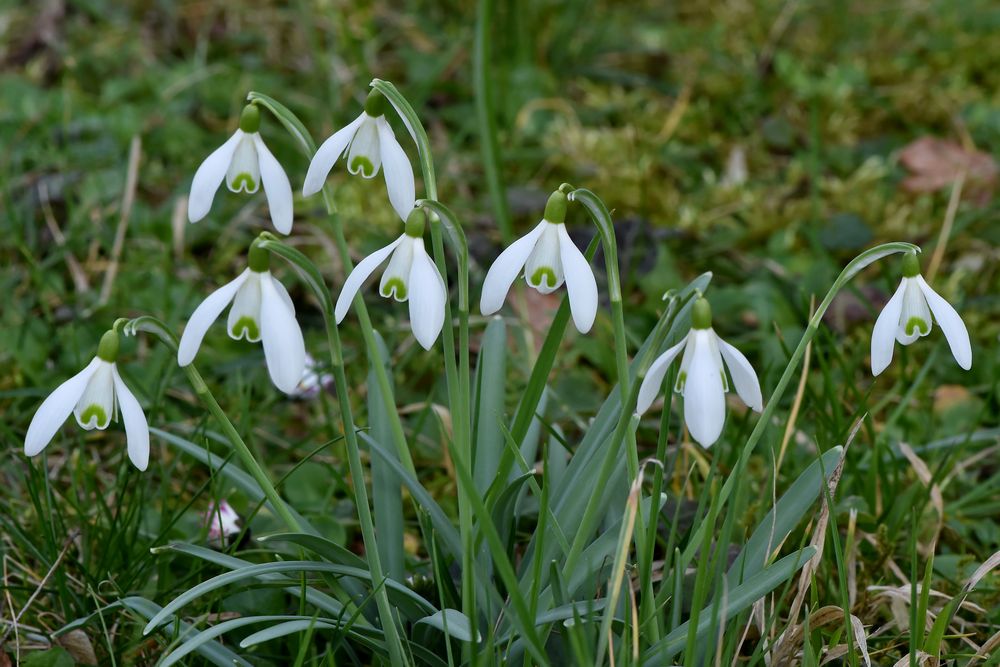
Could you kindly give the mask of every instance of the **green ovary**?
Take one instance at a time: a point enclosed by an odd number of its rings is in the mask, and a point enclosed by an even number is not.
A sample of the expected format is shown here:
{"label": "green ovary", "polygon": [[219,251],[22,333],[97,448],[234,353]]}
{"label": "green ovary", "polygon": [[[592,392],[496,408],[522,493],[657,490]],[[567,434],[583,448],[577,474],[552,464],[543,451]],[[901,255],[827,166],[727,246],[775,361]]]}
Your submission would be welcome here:
{"label": "green ovary", "polygon": [[386,298],[393,297],[399,301],[407,300],[407,290],[406,286],[400,278],[390,278],[380,291],[382,296]]}
{"label": "green ovary", "polygon": [[539,267],[533,274],[531,278],[531,284],[553,288],[557,286],[557,279],[554,270],[549,267]]}
{"label": "green ovary", "polygon": [[355,156],[351,163],[351,171],[355,173],[360,172],[363,177],[370,178],[374,176],[375,168],[372,162],[368,158],[358,155],[360,156]]}
{"label": "green ovary", "polygon": [[254,340],[259,339],[259,328],[257,323],[252,318],[244,316],[238,319],[232,329],[232,336],[238,340],[242,337],[245,331],[247,340]]}
{"label": "green ovary", "polygon": [[926,335],[929,331],[929,327],[926,321],[918,317],[910,317],[907,322],[904,329],[907,335],[912,335],[916,332],[918,332],[922,335]]}
{"label": "green ovary", "polygon": [[103,428],[107,426],[109,421],[108,416],[104,409],[99,404],[90,404],[82,413],[80,421],[84,424],[88,424],[92,423],[92,419],[96,418],[96,424],[98,428]]}
{"label": "green ovary", "polygon": [[251,174],[244,172],[236,175],[232,182],[231,189],[235,192],[239,192],[244,190],[247,192],[254,192],[257,188],[256,182]]}

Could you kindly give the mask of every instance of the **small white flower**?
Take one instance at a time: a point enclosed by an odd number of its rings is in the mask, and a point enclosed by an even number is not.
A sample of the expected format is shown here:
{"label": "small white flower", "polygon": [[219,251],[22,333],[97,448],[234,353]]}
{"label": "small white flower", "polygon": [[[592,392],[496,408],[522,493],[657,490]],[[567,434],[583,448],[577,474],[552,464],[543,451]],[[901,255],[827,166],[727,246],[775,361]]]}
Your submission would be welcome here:
{"label": "small white flower", "polygon": [[390,203],[404,221],[412,209],[415,201],[415,180],[412,166],[384,115],[385,99],[375,90],[369,96],[363,112],[352,122],[329,137],[318,149],[309,166],[303,188],[303,196],[309,196],[321,190],[330,171],[338,159],[347,151],[348,155],[347,162],[349,172],[370,179],[376,176],[379,170],[383,169]]}
{"label": "small white flower", "polygon": [[915,255],[907,255],[904,259],[904,275],[898,288],[876,320],[871,339],[871,363],[873,375],[878,376],[891,362],[896,340],[907,346],[919,338],[930,334],[933,319],[940,325],[954,357],[960,367],[969,371],[972,363],[972,352],[969,334],[960,316],[952,306],[929,286],[919,272],[919,265]]}
{"label": "small white flower", "polygon": [[699,299],[695,304],[692,317],[693,327],[682,341],[669,349],[652,363],[640,387],[636,409],[638,415],[646,412],[659,393],[663,380],[670,365],[680,352],[684,352],[674,390],[684,397],[684,419],[691,436],[704,447],[710,447],[721,435],[725,419],[725,393],[730,389],[723,363],[728,367],[736,392],[747,406],[758,413],[762,410],[763,404],[761,391],[757,377],[751,365],[742,353],[719,337],[711,327],[711,313],[707,301]]}
{"label": "small white flower", "polygon": [[591,329],[596,316],[598,297],[596,281],[589,263],[568,235],[565,225],[566,196],[557,190],[549,199],[543,220],[530,232],[513,243],[500,254],[489,269],[483,284],[480,306],[483,315],[493,314],[501,308],[514,281],[522,271],[526,282],[542,294],[549,294],[566,282],[571,311],[576,328],[583,334]]}
{"label": "small white flower", "polygon": [[[208,329],[228,305],[232,303],[227,323],[227,331],[234,340],[244,338],[251,342],[262,341],[267,366],[272,382],[284,393],[293,394],[304,372],[305,354],[303,335],[296,319],[294,306],[286,290],[267,270],[266,251],[252,247],[249,267],[235,279],[212,293],[196,308],[183,332],[178,348],[178,362],[181,367],[191,364]],[[254,256],[256,252],[264,253],[265,260]]]}
{"label": "small white flower", "polygon": [[310,355],[306,352],[305,359],[305,366],[303,374],[300,381],[291,395],[296,398],[307,399],[312,399],[318,396],[320,392],[330,386],[333,381],[333,376],[328,373],[323,373],[320,371],[321,365]]}
{"label": "small white flower", "polygon": [[128,455],[135,467],[143,471],[147,469],[149,454],[149,431],[147,421],[139,403],[120,376],[114,360],[117,356],[118,334],[110,330],[103,339],[97,355],[83,370],[56,388],[40,405],[30,424],[25,438],[24,451],[28,457],[38,455],[49,443],[69,415],[73,413],[79,425],[86,430],[98,429],[103,431],[121,413],[126,433]]}
{"label": "small white flower", "polygon": [[217,503],[212,502],[203,517],[204,524],[208,529],[208,541],[224,546],[227,537],[238,534],[242,531],[238,524],[240,517],[226,500],[222,500]]}
{"label": "small white flower", "polygon": [[221,182],[225,180],[230,192],[256,193],[263,182],[272,222],[277,230],[285,235],[291,232],[293,217],[293,197],[290,182],[282,167],[264,143],[259,133],[259,110],[252,103],[244,108],[239,127],[230,139],[208,156],[197,170],[193,179],[188,204],[188,214],[190,222],[197,222],[207,215]]}
{"label": "small white flower", "polygon": [[447,294],[444,282],[435,264],[427,254],[422,237],[424,212],[415,208],[407,221],[407,231],[390,244],[374,252],[359,263],[347,278],[336,303],[335,314],[338,324],[343,320],[358,291],[366,279],[388,258],[389,262],[380,281],[379,292],[385,298],[393,298],[399,302],[409,301],[410,326],[414,336],[423,348],[430,350],[443,327]]}

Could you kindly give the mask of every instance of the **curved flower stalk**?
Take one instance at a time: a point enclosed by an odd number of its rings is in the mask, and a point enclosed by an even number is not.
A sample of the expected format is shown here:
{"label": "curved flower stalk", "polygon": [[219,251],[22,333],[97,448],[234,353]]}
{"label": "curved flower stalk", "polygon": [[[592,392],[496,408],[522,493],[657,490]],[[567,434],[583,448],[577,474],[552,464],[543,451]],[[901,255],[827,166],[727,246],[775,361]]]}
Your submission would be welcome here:
{"label": "curved flower stalk", "polygon": [[226,142],[207,157],[199,167],[193,179],[188,204],[188,215],[190,222],[195,223],[205,217],[211,208],[215,194],[224,179],[231,192],[256,193],[263,183],[272,222],[277,230],[285,235],[291,232],[293,217],[293,197],[290,182],[282,167],[264,143],[259,133],[260,113],[255,104],[249,104],[243,108],[238,129]]}
{"label": "curved flower stalk", "polygon": [[119,337],[117,330],[110,330],[102,336],[96,356],[84,369],[55,389],[40,405],[29,426],[24,443],[25,454],[30,457],[39,454],[49,443],[71,412],[81,427],[87,430],[107,428],[120,411],[126,432],[128,457],[139,471],[147,470],[149,455],[149,430],[147,421],[139,403],[118,372],[116,364],[119,345]]}
{"label": "curved flower stalk", "polygon": [[710,447],[721,435],[725,419],[725,393],[730,390],[723,361],[728,368],[736,392],[747,406],[758,413],[763,409],[762,395],[757,376],[747,359],[740,351],[720,338],[712,329],[710,304],[703,297],[695,302],[692,314],[692,328],[682,341],[665,352],[652,363],[639,389],[636,411],[640,415],[646,412],[658,394],[668,367],[680,353],[684,352],[674,391],[683,396],[685,422],[693,438],[704,447]]}
{"label": "curved flower stalk", "polygon": [[364,110],[355,120],[329,137],[317,150],[309,166],[303,187],[303,196],[309,196],[321,190],[330,171],[338,159],[346,152],[348,169],[351,174],[358,174],[367,179],[375,178],[381,167],[384,174],[390,202],[401,218],[405,219],[413,207],[415,199],[415,180],[412,166],[385,117],[385,98],[379,91],[372,91],[366,100]]}
{"label": "curved flower stalk", "polygon": [[251,342],[262,342],[269,375],[275,386],[287,394],[294,394],[305,370],[305,350],[302,332],[296,319],[294,306],[286,290],[269,272],[269,253],[253,244],[250,249],[247,269],[235,279],[213,292],[194,311],[181,337],[178,347],[178,363],[182,368],[192,363],[208,329],[228,305],[232,303],[227,323],[227,331],[234,340],[244,338]]}
{"label": "curved flower stalk", "polygon": [[426,213],[422,209],[413,208],[408,216],[404,234],[388,245],[376,251],[361,261],[347,278],[335,306],[335,316],[338,324],[342,321],[362,284],[384,261],[390,260],[380,280],[379,292],[381,296],[401,302],[409,301],[410,326],[414,336],[423,348],[429,350],[434,344],[443,327],[447,295],[444,282],[437,268],[426,252],[423,240]]}
{"label": "curved flower stalk", "polygon": [[930,287],[920,273],[919,262],[915,253],[908,253],[903,260],[903,277],[899,286],[876,320],[871,339],[871,364],[873,375],[877,376],[887,368],[892,359],[896,340],[903,345],[908,345],[931,332],[934,319],[939,324],[958,365],[965,370],[971,369],[972,355],[970,339],[967,329],[958,313],[949,303]]}
{"label": "curved flower stalk", "polygon": [[572,317],[579,332],[586,333],[591,329],[596,316],[598,297],[596,281],[589,262],[571,240],[565,226],[567,195],[558,189],[549,198],[541,222],[530,232],[513,243],[499,255],[490,268],[483,283],[480,308],[483,315],[490,315],[501,308],[514,281],[523,269],[526,282],[540,293],[547,294],[556,290],[565,282],[569,296]]}

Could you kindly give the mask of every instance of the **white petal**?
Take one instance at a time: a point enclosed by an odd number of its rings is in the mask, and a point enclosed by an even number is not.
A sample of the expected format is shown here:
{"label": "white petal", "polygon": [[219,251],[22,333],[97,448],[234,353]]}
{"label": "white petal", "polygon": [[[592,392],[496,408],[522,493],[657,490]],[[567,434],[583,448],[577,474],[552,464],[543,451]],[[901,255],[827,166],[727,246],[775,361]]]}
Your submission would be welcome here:
{"label": "white petal", "polygon": [[521,271],[532,252],[538,239],[542,234],[549,223],[543,220],[528,234],[514,242],[499,255],[490,268],[483,283],[480,305],[482,315],[489,315],[499,310],[506,299],[507,294],[513,282]]}
{"label": "white petal", "polygon": [[418,241],[414,247],[411,272],[409,277],[410,301],[409,309],[412,333],[424,349],[430,350],[441,331],[445,317],[445,305],[447,297],[445,284],[436,266],[427,254],[422,241]]}
{"label": "white petal", "polygon": [[925,297],[934,317],[940,325],[954,357],[959,366],[966,370],[971,369],[972,361],[972,353],[970,339],[967,329],[957,311],[942,297],[929,286],[922,276],[918,275],[915,279]]}
{"label": "white petal", "polygon": [[102,361],[96,356],[84,369],[57,387],[39,406],[29,425],[25,438],[24,451],[27,456],[35,456],[43,450],[73,410],[78,401],[83,394],[90,380]]}
{"label": "white petal", "polygon": [[139,403],[128,387],[123,381],[117,370],[116,366],[112,364],[112,374],[119,407],[120,407],[126,433],[128,455],[133,464],[141,471],[147,470],[149,456],[149,431],[147,421]]}
{"label": "white petal", "polygon": [[362,260],[352,271],[345,281],[335,307],[335,317],[338,324],[343,320],[356,294],[365,281],[388,257],[401,242],[405,236],[404,234],[388,245],[374,252]]}
{"label": "white petal", "polygon": [[201,303],[191,315],[182,335],[178,347],[178,363],[181,367],[189,365],[193,360],[208,329],[226,307],[234,298],[238,290],[249,277],[250,269],[248,268],[235,279],[215,291]]}
{"label": "white petal", "polygon": [[379,170],[381,165],[381,153],[379,147],[379,136],[377,120],[364,112],[363,120],[359,126],[351,143],[348,155],[348,169],[351,174],[359,174],[365,178],[373,178]]}
{"label": "white petal", "polygon": [[279,280],[274,280],[272,283],[275,289],[290,311],[295,314],[296,310],[293,302],[285,286]]}
{"label": "white petal", "polygon": [[405,221],[412,210],[415,202],[415,179],[412,166],[405,152],[400,145],[386,119],[383,115],[377,121],[377,127],[381,160],[389,198],[392,205],[400,217]]}
{"label": "white petal", "polygon": [[414,129],[411,125],[405,114],[402,111],[391,98],[386,97],[385,99],[389,101],[406,128],[414,143],[417,144],[417,137]]}
{"label": "white petal", "polygon": [[[114,386],[112,370],[113,364],[102,360],[91,377],[82,395],[74,408],[74,415],[79,425],[86,430],[98,429],[103,431],[113,419],[117,419]],[[95,414],[94,409],[100,411]]]}
{"label": "white petal", "polygon": [[898,326],[896,332],[896,340],[904,345],[909,345],[920,337],[928,335],[932,329],[932,315],[926,299],[915,278],[904,278],[903,281],[906,286],[904,291],[902,309]]}
{"label": "white petal", "polygon": [[379,283],[379,294],[386,298],[392,297],[399,302],[405,301],[409,298],[410,284],[410,277],[416,245],[423,246],[423,239],[415,239],[405,234],[393,253]]}
{"label": "white petal", "polygon": [[762,393],[756,373],[747,359],[739,350],[716,335],[716,339],[722,356],[729,370],[736,392],[747,406],[757,412],[761,412],[763,407]]}
{"label": "white petal", "polygon": [[259,342],[261,334],[261,285],[262,277],[267,274],[251,271],[245,282],[237,291],[227,319],[226,329],[229,336],[235,340],[245,339],[250,342]]}
{"label": "white petal", "polygon": [[257,192],[260,186],[260,165],[255,145],[250,134],[244,133],[232,157],[226,176],[226,182],[229,190],[234,193],[245,192],[252,195]]}
{"label": "white petal", "polygon": [[261,337],[268,369],[272,382],[282,391],[288,394],[293,393],[304,372],[305,364],[305,348],[301,330],[295,318],[274,286],[274,280],[269,273],[261,276],[261,310],[262,326]]}
{"label": "white petal", "polygon": [[542,294],[552,293],[564,283],[565,277],[560,249],[561,243],[559,228],[565,226],[550,223],[546,223],[543,231],[525,265],[525,279],[528,284]]}
{"label": "white petal", "polygon": [[367,114],[362,113],[352,122],[329,137],[319,148],[311,160],[303,186],[303,196],[309,196],[321,190],[330,171],[335,163],[341,156],[354,137],[357,130]]}
{"label": "white petal", "polygon": [[871,364],[873,376],[877,376],[882,373],[892,360],[894,349],[896,331],[899,325],[907,279],[905,277],[876,320],[871,337]]}
{"label": "white petal", "polygon": [[684,390],[685,421],[692,437],[705,448],[711,446],[721,435],[725,418],[725,400],[722,379],[722,370],[714,359],[708,338],[712,334],[708,329],[697,331],[694,342],[695,346]]}
{"label": "white petal", "polygon": [[293,217],[293,193],[288,177],[280,164],[266,146],[258,133],[253,133],[253,139],[258,155],[260,174],[269,206],[272,223],[279,232],[287,235],[291,232]]}
{"label": "white petal", "polygon": [[575,245],[569,236],[564,224],[558,226],[560,256],[570,301],[571,311],[576,327],[580,333],[587,333],[591,328],[595,320],[598,304],[598,294],[596,281],[590,265],[583,254]]}
{"label": "white petal", "polygon": [[639,390],[636,408],[636,413],[640,415],[644,414],[659,394],[667,369],[688,342],[688,338],[686,335],[679,343],[671,347],[654,361],[647,371]]}
{"label": "white petal", "polygon": [[190,222],[196,222],[202,219],[209,212],[215,194],[225,177],[235,151],[244,133],[238,129],[226,142],[207,157],[199,167],[194,176],[188,202],[188,215]]}

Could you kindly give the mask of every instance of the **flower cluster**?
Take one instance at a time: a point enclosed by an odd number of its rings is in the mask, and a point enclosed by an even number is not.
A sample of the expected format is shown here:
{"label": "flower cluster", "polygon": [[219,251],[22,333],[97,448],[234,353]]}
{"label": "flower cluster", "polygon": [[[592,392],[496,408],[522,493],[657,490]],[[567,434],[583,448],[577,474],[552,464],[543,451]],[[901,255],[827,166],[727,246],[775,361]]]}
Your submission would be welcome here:
{"label": "flower cluster", "polygon": [[[324,141],[311,160],[301,193],[306,197],[321,191],[333,166],[345,153],[348,172],[370,180],[383,171],[389,202],[404,224],[401,236],[366,257],[347,276],[333,310],[337,324],[343,321],[365,281],[386,261],[378,289],[380,296],[409,304],[410,330],[422,348],[431,349],[442,332],[447,312],[447,286],[437,264],[429,256],[423,240],[427,215],[415,199],[414,169],[385,116],[389,104],[380,92],[371,92],[359,117]],[[226,330],[231,339],[262,343],[268,374],[276,388],[291,396],[304,396],[325,383],[313,367],[308,368],[304,338],[290,294],[270,272],[270,254],[255,241],[248,251],[247,267],[234,279],[212,292],[191,314],[177,347],[177,363],[183,367],[192,364],[212,323],[229,307]],[[646,371],[637,394],[636,413],[643,414],[655,403],[672,362],[681,357],[673,390],[684,398],[684,421],[693,439],[707,448],[719,439],[725,422],[725,394],[732,388],[750,409],[760,413],[765,405],[757,375],[746,357],[714,332],[709,302],[699,294],[692,306],[691,326],[686,336],[655,359]],[[499,312],[519,274],[536,291],[547,295],[565,284],[575,329],[584,334],[594,326],[599,304],[598,286],[590,262],[572,240],[565,226],[569,199],[562,188],[550,196],[539,224],[500,253],[485,275],[479,306],[483,316]],[[117,327],[104,335],[94,359],[85,369],[58,387],[39,407],[25,436],[25,453],[32,457],[43,450],[72,411],[83,429],[104,429],[121,413],[126,430],[129,458],[140,471],[148,467],[149,428],[139,403],[117,371],[119,332]],[[253,101],[243,109],[237,131],[199,166],[191,184],[188,211],[192,224],[207,216],[223,179],[231,192],[254,194],[263,186],[274,227],[284,235],[292,232],[294,201],[289,179],[260,136],[261,113]],[[876,321],[870,342],[873,375],[883,372],[892,359],[895,342],[908,345],[931,332],[933,321],[939,324],[959,366],[970,369],[972,356],[968,333],[958,313],[922,278],[915,253],[904,257],[902,282]]]}

